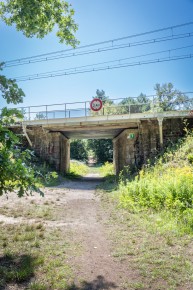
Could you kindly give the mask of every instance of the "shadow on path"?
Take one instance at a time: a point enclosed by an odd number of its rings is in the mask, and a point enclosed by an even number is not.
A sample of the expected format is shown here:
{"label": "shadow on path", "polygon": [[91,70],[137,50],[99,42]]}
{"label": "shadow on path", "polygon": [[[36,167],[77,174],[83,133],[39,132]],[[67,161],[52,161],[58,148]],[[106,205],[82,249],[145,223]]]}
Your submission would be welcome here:
{"label": "shadow on path", "polygon": [[105,180],[105,178],[103,177],[87,176],[83,177],[79,180],[84,181],[88,181],[101,182]]}
{"label": "shadow on path", "polygon": [[99,177],[85,176],[87,177],[82,177],[74,179],[64,181],[64,182],[57,186],[57,188],[64,188],[72,189],[80,190],[78,189],[85,190],[92,189],[94,190],[98,184],[103,183],[105,179],[103,177]]}
{"label": "shadow on path", "polygon": [[96,276],[98,277],[94,280],[90,282],[85,281],[81,283],[81,286],[72,285],[67,288],[67,290],[109,290],[114,289],[119,287],[115,284],[116,283],[106,281],[104,277],[102,276]]}
{"label": "shadow on path", "polygon": [[6,287],[8,283],[14,283],[18,285],[19,287],[20,283],[26,282],[29,282],[30,280],[34,275],[34,268],[36,263],[34,258],[32,256],[28,255],[6,255],[2,257],[0,257],[0,290],[7,289]]}

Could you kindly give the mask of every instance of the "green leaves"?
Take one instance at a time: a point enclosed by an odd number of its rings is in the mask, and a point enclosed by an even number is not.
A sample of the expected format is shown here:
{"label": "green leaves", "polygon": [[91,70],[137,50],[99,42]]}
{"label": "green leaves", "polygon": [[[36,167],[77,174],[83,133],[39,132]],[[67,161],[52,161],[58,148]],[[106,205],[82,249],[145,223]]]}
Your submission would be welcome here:
{"label": "green leaves", "polygon": [[25,95],[21,88],[19,88],[15,80],[11,79],[7,79],[5,76],[1,75],[0,76],[0,89],[2,96],[7,102],[8,104],[10,103],[17,104],[21,102],[23,102],[23,98]]}
{"label": "green leaves", "polygon": [[[57,36],[59,37],[60,41],[75,47],[78,43],[74,35],[78,27],[73,18],[74,14],[74,11],[68,3],[62,0],[32,0],[28,1],[24,0],[7,0],[3,1],[0,1],[0,19],[4,21],[7,25],[16,25],[16,29],[23,32],[26,37],[35,37],[42,38],[54,29],[55,25],[58,27]],[[36,191],[43,195],[43,194],[36,185],[38,180],[35,176],[35,173],[30,163],[31,158],[29,150],[22,151],[19,147],[20,143],[19,138],[7,128],[16,122],[21,121],[22,115],[18,110],[4,108],[1,110],[0,121],[0,195],[10,193],[8,192],[17,191],[19,197]],[[2,97],[9,103],[17,104],[23,102],[24,92],[19,88],[14,79],[9,79],[2,75],[0,75],[0,92]],[[0,63],[0,71],[3,67],[3,63]]]}
{"label": "green leaves", "polygon": [[24,0],[9,0],[0,2],[0,17],[6,24],[10,26],[14,24],[16,25],[16,29],[23,32],[26,37],[31,37],[35,36],[38,38],[42,38],[46,35],[52,31],[55,25],[58,27],[57,35],[62,43],[64,42],[74,47],[79,43],[76,39],[74,35],[78,28],[78,27],[73,18],[75,10],[71,9],[71,5],[67,2],[62,0],[32,0],[28,1]]}
{"label": "green leaves", "polygon": [[156,84],[154,88],[156,92],[156,99],[155,97],[156,106],[160,108],[163,111],[182,110],[188,110],[190,107],[192,103],[192,99],[191,99],[187,96],[178,90],[176,89],[174,89],[174,87],[172,83],[165,83],[161,85],[160,84]]}
{"label": "green leaves", "polygon": [[17,109],[11,109],[3,108],[1,113],[0,126],[0,195],[7,194],[10,192],[16,191],[19,197],[23,196],[25,194],[29,195],[34,191],[39,192],[42,196],[43,194],[36,185],[38,180],[35,177],[35,173],[30,163],[31,157],[31,152],[28,150],[22,151],[20,147],[20,139],[10,130],[6,126],[14,123],[14,122],[23,116]]}
{"label": "green leaves", "polygon": [[34,177],[34,171],[30,168],[28,159],[28,155],[24,150],[23,152],[17,148],[13,139],[8,140],[10,142],[7,147],[6,144],[0,143],[0,161],[1,159],[0,166],[0,195],[7,194],[10,192],[16,191],[19,197],[23,196],[25,194],[29,195],[34,191],[39,192],[42,196],[43,194],[36,185],[36,181]]}

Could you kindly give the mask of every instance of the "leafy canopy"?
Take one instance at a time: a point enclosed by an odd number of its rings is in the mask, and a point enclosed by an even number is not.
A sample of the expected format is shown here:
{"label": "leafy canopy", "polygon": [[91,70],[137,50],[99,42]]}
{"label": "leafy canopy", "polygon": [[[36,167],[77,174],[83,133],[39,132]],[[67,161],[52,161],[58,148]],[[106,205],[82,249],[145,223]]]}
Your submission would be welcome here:
{"label": "leafy canopy", "polygon": [[0,17],[6,24],[10,26],[15,24],[18,31],[23,31],[24,35],[29,38],[34,36],[38,38],[42,38],[53,30],[54,26],[56,25],[58,29],[56,34],[59,38],[62,43],[64,42],[74,47],[78,44],[78,42],[73,34],[77,31],[78,27],[73,18],[74,14],[74,11],[69,3],[65,1],[61,0],[32,0],[28,1],[24,0],[6,0],[4,1],[0,1]]}
{"label": "leafy canopy", "polygon": [[[60,41],[75,47],[78,43],[74,35],[78,27],[73,18],[74,14],[74,11],[69,3],[61,0],[5,0],[0,2],[0,20],[4,21],[7,25],[16,25],[16,29],[23,32],[26,37],[33,37],[42,38],[50,32],[52,31],[55,25],[58,27],[57,36]],[[8,128],[16,122],[22,122],[22,114],[16,109],[11,109],[3,108],[0,112],[0,195],[7,194],[10,192],[16,191],[19,197],[36,191],[43,194],[36,185],[38,181],[36,177],[37,173],[33,168],[31,162],[32,152],[29,150],[21,150],[21,139]],[[23,102],[23,98],[25,95],[22,89],[19,88],[15,80],[6,78],[4,75],[0,75],[0,96],[5,99],[8,104],[10,103],[17,104]],[[4,63],[0,63],[0,72],[2,69]]]}
{"label": "leafy canopy", "polygon": [[75,139],[71,141],[70,146],[70,153],[71,159],[86,161],[88,160],[88,153],[87,142],[88,141],[84,140]]}
{"label": "leafy canopy", "polygon": [[26,150],[24,151],[20,150],[20,142],[19,137],[15,135],[12,131],[7,128],[11,125],[17,120],[21,120],[22,116],[20,112],[16,109],[10,109],[4,108],[1,113],[0,126],[0,196],[4,194],[8,194],[9,192],[16,191],[19,197],[23,196],[26,192],[27,195],[33,191],[40,192],[38,193],[43,194],[36,185],[36,180],[34,171],[30,165],[31,154],[32,154],[30,150]]}
{"label": "leafy canopy", "polygon": [[154,88],[156,93],[156,97],[155,101],[157,102],[157,106],[159,106],[162,111],[169,111],[182,109],[187,110],[190,108],[190,105],[192,101],[189,97],[184,94],[179,90],[178,89],[174,89],[174,87],[172,83],[165,83],[161,85],[160,84],[156,84]]}
{"label": "leafy canopy", "polygon": [[112,162],[113,160],[113,144],[111,139],[89,139],[88,142],[88,149],[92,151],[93,151],[94,155],[95,159],[96,157],[97,162],[99,162],[103,163],[107,161]]}
{"label": "leafy canopy", "polygon": [[[9,79],[4,76],[5,75],[0,75],[0,90],[1,96],[5,99],[8,104],[10,103],[17,104],[23,102],[23,98],[25,95],[21,88],[19,88],[15,80],[13,79]],[[3,63],[0,63],[0,72],[2,69]]]}

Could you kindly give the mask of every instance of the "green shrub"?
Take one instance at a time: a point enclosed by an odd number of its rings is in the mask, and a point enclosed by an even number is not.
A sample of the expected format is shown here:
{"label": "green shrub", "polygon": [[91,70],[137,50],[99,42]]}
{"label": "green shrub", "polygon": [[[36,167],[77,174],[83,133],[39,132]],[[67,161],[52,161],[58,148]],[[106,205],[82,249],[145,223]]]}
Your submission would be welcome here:
{"label": "green shrub", "polygon": [[42,164],[35,163],[33,164],[37,179],[41,187],[42,186],[52,186],[57,185],[59,178],[59,176],[56,171],[52,171],[52,168],[45,162]]}
{"label": "green shrub", "polygon": [[100,168],[100,171],[101,175],[105,177],[106,176],[110,176],[114,175],[114,167],[113,163],[107,162],[105,162],[104,165],[103,164]]}
{"label": "green shrub", "polygon": [[132,206],[150,208],[158,210],[163,209],[177,209],[182,211],[186,209],[192,207],[193,189],[193,173],[191,167],[173,168],[171,167],[167,168],[159,166],[152,170],[141,171],[139,175],[132,181],[126,183],[126,186],[121,182],[120,187],[121,197],[120,195],[121,203],[125,206],[129,205],[132,200]]}
{"label": "green shrub", "polygon": [[183,226],[187,231],[193,231],[193,172],[192,159],[193,137],[190,133],[180,145],[176,151],[171,150],[165,153],[157,162],[154,166],[147,167],[141,170],[134,180],[124,182],[122,179],[119,185],[119,193],[120,205],[132,212],[146,210],[150,209],[158,212],[167,211],[177,218],[179,224]]}
{"label": "green shrub", "polygon": [[70,172],[68,174],[69,177],[74,177],[74,178],[83,176],[87,174],[89,169],[88,170],[88,166],[83,163],[82,163],[78,161],[73,160],[73,162],[71,159],[70,168]]}
{"label": "green shrub", "polygon": [[188,160],[192,165],[193,163],[193,154],[189,154],[188,156]]}

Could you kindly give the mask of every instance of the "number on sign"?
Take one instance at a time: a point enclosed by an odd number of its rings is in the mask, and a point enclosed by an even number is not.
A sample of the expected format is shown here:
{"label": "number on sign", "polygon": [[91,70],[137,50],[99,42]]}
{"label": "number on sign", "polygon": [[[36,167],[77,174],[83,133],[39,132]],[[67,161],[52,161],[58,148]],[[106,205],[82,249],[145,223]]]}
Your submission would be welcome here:
{"label": "number on sign", "polygon": [[96,98],[91,101],[90,106],[91,110],[95,111],[99,111],[102,107],[102,101],[100,99]]}
{"label": "number on sign", "polygon": [[190,110],[189,113],[190,116],[193,116],[193,110]]}

